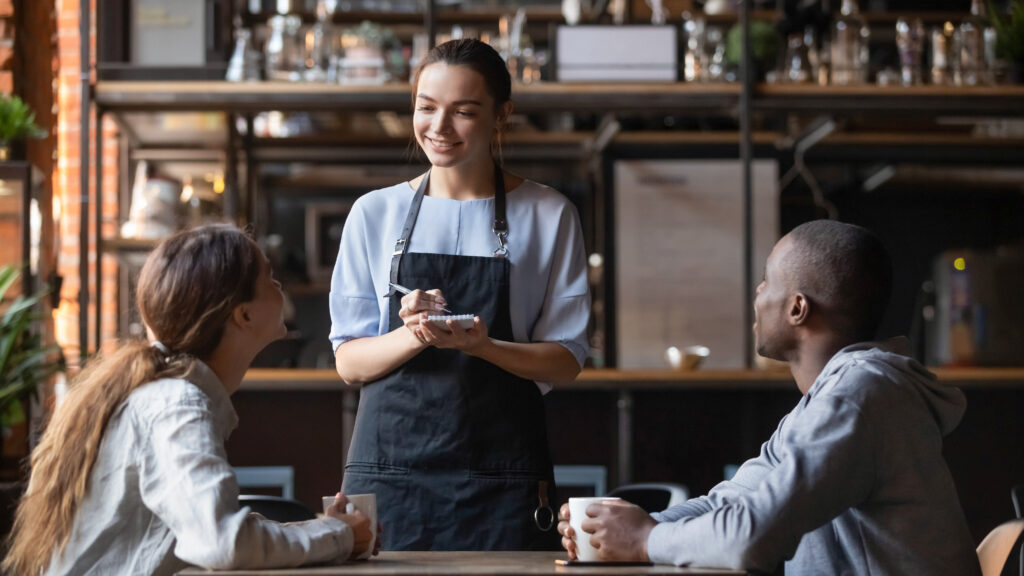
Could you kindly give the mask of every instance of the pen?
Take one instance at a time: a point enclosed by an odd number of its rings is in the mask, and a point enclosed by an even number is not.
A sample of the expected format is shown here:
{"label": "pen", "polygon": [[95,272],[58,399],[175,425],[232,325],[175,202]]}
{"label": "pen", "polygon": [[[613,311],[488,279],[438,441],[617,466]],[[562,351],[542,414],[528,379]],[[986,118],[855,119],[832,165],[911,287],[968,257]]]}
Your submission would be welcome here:
{"label": "pen", "polygon": [[[389,286],[395,290],[399,292],[404,294],[408,294],[412,292],[412,290],[403,286],[393,283],[389,282]],[[451,310],[447,309],[446,307],[442,307],[440,310],[449,314],[452,314]]]}

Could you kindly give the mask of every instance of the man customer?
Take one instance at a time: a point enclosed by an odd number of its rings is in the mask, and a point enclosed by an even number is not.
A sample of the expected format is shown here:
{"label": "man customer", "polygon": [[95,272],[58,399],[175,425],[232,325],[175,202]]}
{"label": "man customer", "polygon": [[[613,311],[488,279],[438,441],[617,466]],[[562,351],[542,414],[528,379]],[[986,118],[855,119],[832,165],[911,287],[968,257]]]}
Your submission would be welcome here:
{"label": "man customer", "polygon": [[[806,574],[981,574],[977,559],[952,477],[941,453],[942,439],[958,425],[967,404],[960,390],[937,382],[935,376],[899,350],[903,341],[873,342],[891,292],[891,262],[880,240],[864,228],[832,221],[814,221],[797,227],[777,243],[767,261],[764,279],[757,288],[753,328],[758,354],[787,362],[803,398],[781,422],[758,456],[744,463],[732,479],[718,484],[707,494],[651,516],[632,504],[610,502],[590,506],[582,526],[603,560],[648,560],[658,563],[770,571],[786,560],[786,576]],[[571,559],[576,552],[566,504],[558,529]]]}

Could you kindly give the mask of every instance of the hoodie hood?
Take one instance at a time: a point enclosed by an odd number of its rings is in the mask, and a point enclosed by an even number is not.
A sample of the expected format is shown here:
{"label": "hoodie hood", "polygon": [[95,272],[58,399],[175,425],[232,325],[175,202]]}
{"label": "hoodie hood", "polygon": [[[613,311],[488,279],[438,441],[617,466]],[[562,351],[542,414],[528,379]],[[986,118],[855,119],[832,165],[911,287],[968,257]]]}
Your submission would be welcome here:
{"label": "hoodie hood", "polygon": [[939,382],[936,376],[914,359],[908,356],[909,344],[905,337],[898,337],[890,340],[858,343],[845,347],[835,354],[822,371],[807,394],[812,396],[837,379],[833,376],[855,364],[887,376],[901,385],[913,386],[930,410],[944,436],[952,432],[960,422],[966,409],[966,399],[958,388]]}

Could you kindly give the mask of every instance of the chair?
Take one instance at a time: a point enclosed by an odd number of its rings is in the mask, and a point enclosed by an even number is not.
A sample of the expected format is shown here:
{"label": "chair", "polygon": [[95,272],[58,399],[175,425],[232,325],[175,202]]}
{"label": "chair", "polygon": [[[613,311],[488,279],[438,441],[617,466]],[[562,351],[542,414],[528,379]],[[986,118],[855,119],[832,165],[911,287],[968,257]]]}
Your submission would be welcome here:
{"label": "chair", "polygon": [[1011,496],[1017,519],[1024,518],[1024,483],[1014,486],[1011,490]]}
{"label": "chair", "polygon": [[607,496],[615,496],[641,507],[648,512],[658,512],[683,502],[688,499],[688,491],[686,487],[678,484],[670,483],[638,483],[620,486],[607,494]]}
{"label": "chair", "polygon": [[294,522],[315,519],[316,515],[304,505],[296,500],[272,496],[254,495],[240,495],[238,499],[240,507],[248,506],[254,512],[258,513],[271,520],[278,522]]}
{"label": "chair", "polygon": [[1012,552],[1019,547],[1024,539],[1024,520],[1016,519],[1002,524],[991,531],[976,549],[981,567],[982,576],[1002,576],[1006,567],[1010,564],[1008,560]]}
{"label": "chair", "polygon": [[589,487],[593,489],[593,496],[599,496],[604,494],[606,489],[606,470],[605,466],[573,465],[554,465],[553,469],[555,485],[559,487]]}
{"label": "chair", "polygon": [[294,471],[292,466],[238,466],[233,468],[240,488],[280,488],[282,498],[289,499],[294,499]]}

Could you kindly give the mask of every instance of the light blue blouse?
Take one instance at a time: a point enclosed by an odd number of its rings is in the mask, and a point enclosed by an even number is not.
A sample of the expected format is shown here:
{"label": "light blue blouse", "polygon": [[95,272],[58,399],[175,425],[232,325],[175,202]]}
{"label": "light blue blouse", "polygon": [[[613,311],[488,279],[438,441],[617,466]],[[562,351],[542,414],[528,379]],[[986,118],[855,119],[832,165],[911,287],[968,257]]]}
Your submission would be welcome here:
{"label": "light blue blouse", "polygon": [[[556,342],[568,349],[582,366],[587,355],[586,331],[589,318],[590,298],[586,273],[586,255],[577,211],[567,198],[550,188],[528,180],[507,194],[508,245],[511,266],[510,313],[514,341],[518,342]],[[355,202],[344,226],[338,258],[333,273],[329,299],[332,324],[330,336],[334,349],[348,340],[385,334],[389,331],[388,286],[391,256],[415,192],[405,181],[397,185],[365,194]],[[491,257],[498,243],[492,230],[494,198],[461,201],[425,196],[407,252],[448,254]],[[550,390],[550,384],[537,382],[542,392]]]}

